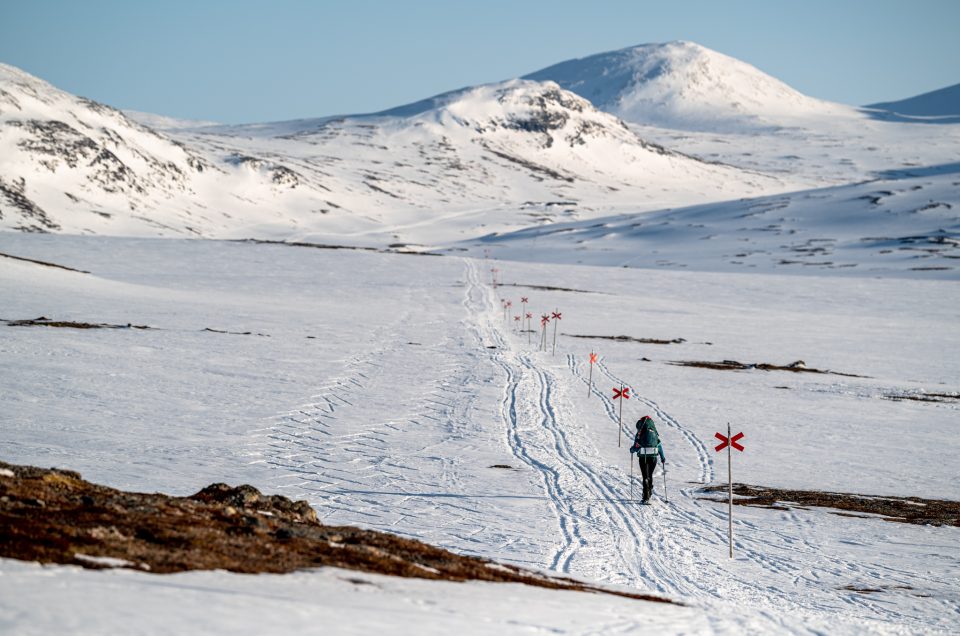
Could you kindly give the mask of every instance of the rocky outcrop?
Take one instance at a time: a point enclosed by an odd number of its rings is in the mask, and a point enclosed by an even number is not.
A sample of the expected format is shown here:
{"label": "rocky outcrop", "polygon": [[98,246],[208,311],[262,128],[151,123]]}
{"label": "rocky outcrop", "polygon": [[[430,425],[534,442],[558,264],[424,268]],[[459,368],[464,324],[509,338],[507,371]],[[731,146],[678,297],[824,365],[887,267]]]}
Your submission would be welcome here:
{"label": "rocky outcrop", "polygon": [[370,530],[321,524],[310,503],[262,493],[251,485],[213,484],[188,497],[122,491],[86,482],[78,472],[13,465],[0,462],[0,557],[49,563],[72,564],[88,568],[121,567],[156,573],[169,573],[189,570],[218,569],[246,573],[283,573],[305,568],[328,566],[405,577],[459,581],[476,580],[519,583],[556,589],[610,593],[631,598],[668,602],[658,597],[593,587],[570,579],[553,577],[482,559],[460,555],[413,540]]}

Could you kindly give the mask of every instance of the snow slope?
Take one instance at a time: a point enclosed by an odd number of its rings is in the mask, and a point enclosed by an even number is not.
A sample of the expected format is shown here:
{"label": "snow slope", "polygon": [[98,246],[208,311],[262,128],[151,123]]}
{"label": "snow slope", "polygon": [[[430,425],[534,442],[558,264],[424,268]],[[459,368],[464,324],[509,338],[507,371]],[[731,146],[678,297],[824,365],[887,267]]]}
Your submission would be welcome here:
{"label": "snow slope", "polygon": [[433,239],[416,230],[428,223],[448,241],[485,226],[501,230],[529,226],[532,216],[517,206],[525,202],[540,208],[539,217],[550,219],[559,211],[550,207],[561,203],[573,218],[588,218],[621,205],[651,209],[795,188],[789,177],[764,175],[690,158],[644,141],[617,119],[553,84],[517,80],[464,90],[379,115],[238,126],[192,126],[140,114],[137,118],[166,127],[161,134],[106,106],[70,95],[12,67],[0,66],[0,149],[0,224],[8,229],[118,235],[195,236],[226,238],[296,238],[331,234],[367,244],[420,243]]}
{"label": "snow slope", "polygon": [[915,126],[916,119],[905,119],[888,113],[828,102],[805,95],[748,64],[688,41],[659,44],[648,44],[566,61],[526,76],[534,80],[553,81],[589,100],[597,107],[623,118],[639,136],[664,146],[709,161],[718,161],[749,170],[792,177],[809,187],[844,184],[875,178],[885,170],[955,163],[960,142],[960,126],[951,118],[936,119],[937,126]]}
{"label": "snow slope", "polygon": [[952,122],[956,124],[960,117],[960,83],[909,98],[896,101],[877,103],[866,106],[866,108],[883,110],[898,114],[921,118],[933,118],[934,122],[940,121],[944,118],[952,118]]}
{"label": "snow slope", "polygon": [[[449,93],[422,102],[372,115],[202,129],[180,139],[195,148],[236,148],[235,152],[289,158],[300,173],[314,175],[327,189],[332,208],[359,211],[382,228],[349,234],[351,243],[426,243],[484,232],[483,228],[517,228],[564,214],[569,218],[589,218],[624,204],[650,210],[681,201],[721,199],[795,187],[789,178],[769,176],[693,159],[646,142],[614,117],[593,108],[588,102],[549,83],[516,80]],[[300,238],[324,233],[323,226],[297,228]]]}
{"label": "snow slope", "polygon": [[817,117],[845,114],[850,108],[808,97],[748,64],[692,42],[677,41],[668,43],[646,44],[568,61],[528,74],[524,78],[542,81],[555,81],[562,87],[586,98],[599,108],[631,122],[650,124],[666,128],[725,131],[761,129],[812,116]]}
{"label": "snow slope", "polygon": [[540,262],[567,262],[573,254],[578,263],[618,267],[684,269],[715,272],[827,273],[837,275],[959,279],[960,268],[960,164],[955,163],[914,172],[891,171],[885,179],[776,196],[698,206],[645,214],[629,214],[582,222],[559,223],[506,234],[495,234],[456,244],[449,249],[482,257],[486,253],[501,259]]}
{"label": "snow slope", "polygon": [[[36,316],[150,326],[154,329],[75,330],[2,326],[4,461],[67,467],[108,485],[185,494],[213,481],[243,482],[311,502],[323,520],[398,532],[463,552],[673,596],[690,606],[676,611],[626,602],[546,596],[539,592],[361,578],[375,585],[350,583],[350,575],[334,571],[252,579],[215,572],[158,578],[132,573],[100,574],[3,562],[0,601],[7,630],[29,633],[48,626],[110,632],[131,624],[124,607],[143,608],[142,632],[158,632],[171,619],[227,632],[241,620],[254,627],[328,617],[317,628],[346,634],[391,623],[398,634],[443,628],[467,633],[548,628],[580,633],[632,631],[657,622],[666,633],[886,633],[951,631],[957,626],[957,530],[836,516],[825,510],[736,509],[737,559],[726,559],[725,507],[703,500],[702,485],[723,482],[726,465],[709,447],[714,433],[728,421],[746,433],[747,452],[735,458],[735,479],[748,483],[884,495],[911,494],[955,499],[956,403],[897,402],[885,396],[957,391],[956,284],[952,281],[659,271],[396,255],[245,243],[0,234],[0,252],[89,270],[88,275],[3,258],[0,274],[5,319]],[[624,408],[624,429],[645,412],[659,421],[669,462],[669,502],[640,509],[631,501],[628,457],[618,442],[617,411],[608,389],[624,382],[636,395]],[[498,299],[530,295],[532,312],[562,310],[557,354],[541,353],[505,321]],[[690,359],[793,362],[861,377],[693,370],[669,362]],[[570,333],[684,339],[673,345],[644,345],[572,338]],[[889,462],[889,429],[909,429],[913,461]],[[125,604],[107,608],[99,595],[120,585]],[[479,601],[504,609],[477,623]],[[587,352],[601,354],[589,391]],[[492,266],[506,284],[493,291],[488,282]],[[538,290],[546,284],[585,292]]]}
{"label": "snow slope", "polygon": [[243,224],[278,218],[291,225],[296,217],[286,210],[311,206],[317,194],[300,187],[298,175],[280,163],[236,155],[207,157],[170,138],[136,123],[115,109],[64,92],[13,67],[0,64],[0,209],[2,228],[22,231],[125,235],[163,235],[208,236]]}

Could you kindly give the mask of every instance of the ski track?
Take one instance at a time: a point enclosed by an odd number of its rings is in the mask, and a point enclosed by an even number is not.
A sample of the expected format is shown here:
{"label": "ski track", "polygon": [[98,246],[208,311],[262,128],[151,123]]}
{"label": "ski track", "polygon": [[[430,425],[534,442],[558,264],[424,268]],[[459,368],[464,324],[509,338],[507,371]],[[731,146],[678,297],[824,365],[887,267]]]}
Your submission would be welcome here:
{"label": "ski track", "polygon": [[[700,501],[700,486],[690,486],[679,489],[687,510],[672,504],[664,509],[657,509],[658,523],[647,527],[644,539],[647,545],[645,553],[665,561],[660,567],[650,563],[651,569],[660,569],[677,574],[680,569],[688,569],[687,575],[673,578],[676,585],[668,592],[701,599],[708,588],[703,579],[703,574],[716,567],[715,560],[697,563],[685,558],[668,564],[662,555],[678,556],[676,549],[668,544],[678,542],[662,531],[667,526],[684,537],[683,543],[702,543],[706,539],[713,548],[722,550],[727,542],[726,531],[726,514],[713,504],[709,507]],[[800,537],[783,532],[774,533],[783,543],[779,546],[756,538],[758,529],[751,522],[735,520],[735,551],[768,571],[780,573],[800,585],[808,584],[815,589],[821,587],[818,574],[797,563],[797,552],[804,553],[799,563],[817,562],[822,559],[819,547],[809,542],[802,532]],[[778,598],[788,609],[768,614],[780,627],[785,628],[780,616],[800,608],[809,612],[838,611],[839,607],[828,608],[803,602],[801,597],[752,582],[740,580],[736,582],[742,589],[736,593],[746,603],[770,606],[771,599]],[[637,394],[631,389],[632,397],[650,408],[659,419],[681,434],[696,453],[700,469],[700,484],[710,484],[715,478],[714,463],[704,443],[651,399]],[[911,582],[899,569],[872,564],[838,561],[826,568],[826,573],[850,580],[866,577],[907,585]],[[864,618],[890,620],[903,619],[901,614],[864,595],[851,594],[844,598],[838,595],[836,600],[846,605],[844,609]],[[616,424],[618,419],[612,399],[594,385],[591,392],[601,399],[608,417]],[[596,364],[598,370],[616,385],[632,386],[613,373],[601,359]],[[575,355],[567,354],[568,367],[577,378],[587,384]],[[791,527],[802,528],[802,524],[794,511],[790,510]],[[730,588],[715,599],[731,598]],[[696,565],[693,571],[683,566]]]}
{"label": "ski track", "polygon": [[[756,528],[752,521],[735,521],[735,549],[739,557],[794,584],[791,591],[753,579],[736,578],[717,562],[726,547],[726,509],[700,500],[702,486],[716,480],[714,461],[704,442],[653,400],[635,393],[631,396],[681,437],[695,457],[696,481],[674,490],[674,501],[641,507],[632,500],[628,468],[603,461],[584,426],[577,424],[564,388],[549,367],[552,355],[533,351],[522,331],[506,328],[492,288],[481,282],[475,261],[465,259],[462,331],[455,341],[421,351],[433,367],[424,396],[408,408],[408,415],[373,426],[363,413],[364,396],[384,390],[409,354],[396,335],[412,318],[410,311],[378,329],[369,342],[382,343],[350,359],[343,373],[326,381],[309,401],[275,417],[255,433],[251,454],[277,471],[275,488],[292,496],[307,496],[325,523],[364,523],[463,551],[475,545],[480,555],[507,554],[515,562],[653,591],[719,607],[735,603],[753,608],[764,629],[817,633],[804,625],[805,617],[822,624],[825,614],[841,611],[866,620],[904,620],[904,615],[863,594],[823,594],[823,576],[844,580],[882,580],[889,584],[909,585],[915,581],[901,571],[877,564],[835,560],[814,571],[804,564],[821,561],[819,549],[803,532],[803,523],[792,510],[786,512],[796,533],[775,530],[772,546],[769,529]],[[507,527],[497,528],[489,519],[489,509],[477,504],[469,494],[453,494],[461,485],[457,471],[460,458],[430,452],[446,440],[463,438],[477,425],[469,415],[477,394],[470,392],[485,365],[502,373],[503,387],[499,415],[509,452],[536,475],[556,523],[556,538],[547,557],[542,544]],[[599,388],[595,379],[588,391],[616,429],[619,413],[611,397]],[[406,453],[435,460],[428,475],[389,449],[404,448]],[[428,426],[443,433],[419,449],[409,447],[409,437]],[[587,384],[580,358],[566,353],[566,366],[575,380]],[[594,370],[616,385],[632,386],[614,373],[601,358]],[[619,432],[632,444],[632,428],[625,422]],[[390,444],[393,435],[404,436],[405,444]],[[676,449],[667,449],[682,459],[689,456]],[[817,594],[797,594],[806,587]]]}

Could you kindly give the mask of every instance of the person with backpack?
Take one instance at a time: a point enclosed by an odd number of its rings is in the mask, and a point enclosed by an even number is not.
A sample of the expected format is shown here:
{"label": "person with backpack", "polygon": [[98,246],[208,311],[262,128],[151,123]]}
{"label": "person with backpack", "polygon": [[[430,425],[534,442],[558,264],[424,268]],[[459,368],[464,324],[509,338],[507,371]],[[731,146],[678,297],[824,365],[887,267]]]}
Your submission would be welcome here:
{"label": "person with backpack", "polygon": [[663,462],[665,471],[666,462],[660,438],[653,419],[646,414],[635,423],[637,431],[633,445],[629,450],[631,454],[637,453],[641,473],[643,488],[642,503],[647,503],[654,490],[653,475],[657,462],[658,455]]}

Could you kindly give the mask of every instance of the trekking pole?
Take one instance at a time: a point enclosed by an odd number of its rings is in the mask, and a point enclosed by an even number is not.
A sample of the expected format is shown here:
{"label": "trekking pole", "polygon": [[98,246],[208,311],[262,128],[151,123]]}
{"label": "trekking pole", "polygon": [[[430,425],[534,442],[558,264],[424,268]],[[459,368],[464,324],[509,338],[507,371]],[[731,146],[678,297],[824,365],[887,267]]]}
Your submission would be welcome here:
{"label": "trekking pole", "polygon": [[667,488],[666,474],[667,470],[666,467],[666,463],[664,462],[662,467],[664,486],[664,498],[666,503],[669,503]]}
{"label": "trekking pole", "polygon": [[634,499],[634,486],[633,469],[632,456],[629,460],[630,466],[630,495],[631,503]]}

